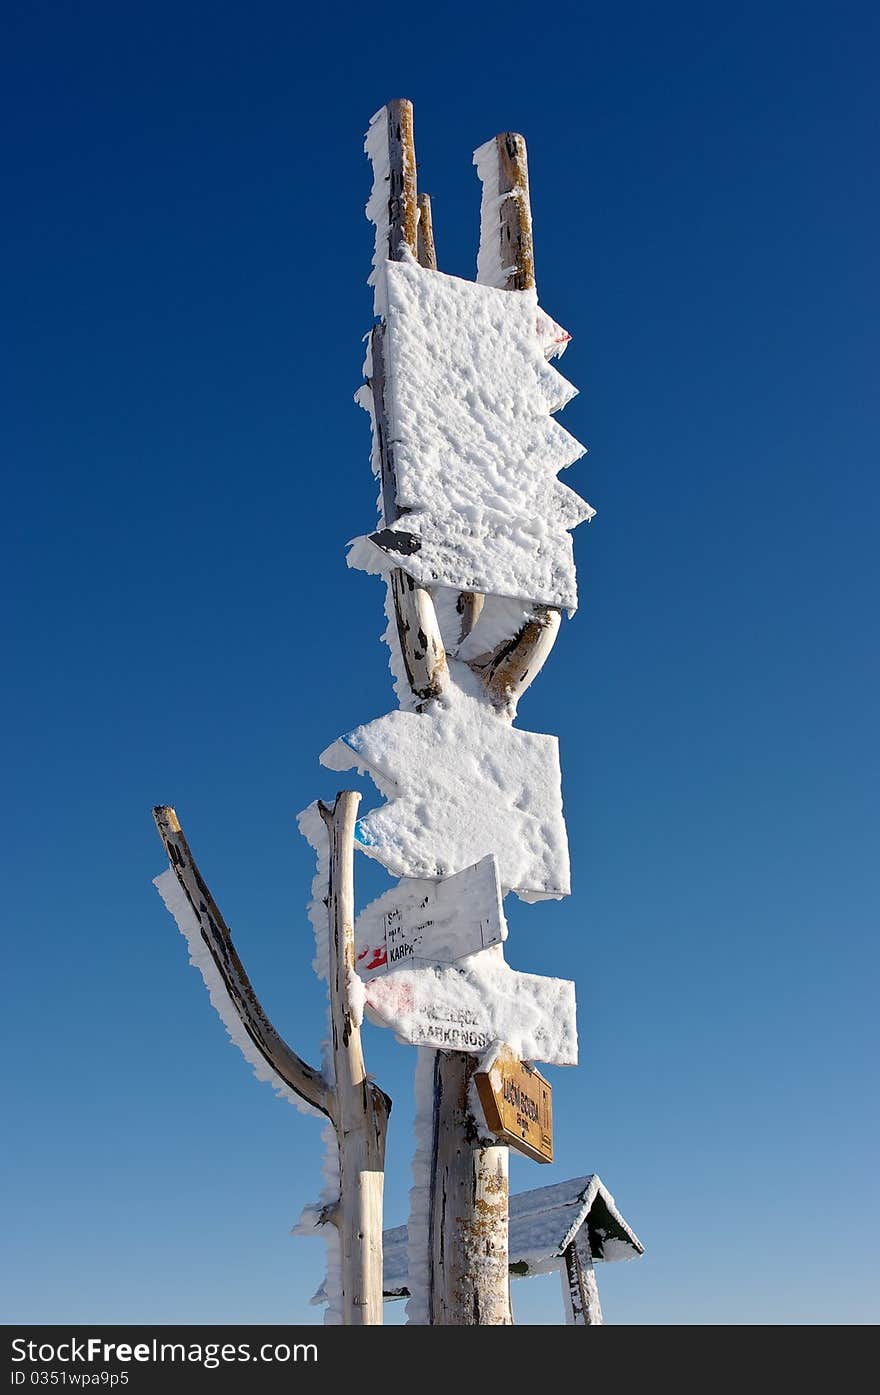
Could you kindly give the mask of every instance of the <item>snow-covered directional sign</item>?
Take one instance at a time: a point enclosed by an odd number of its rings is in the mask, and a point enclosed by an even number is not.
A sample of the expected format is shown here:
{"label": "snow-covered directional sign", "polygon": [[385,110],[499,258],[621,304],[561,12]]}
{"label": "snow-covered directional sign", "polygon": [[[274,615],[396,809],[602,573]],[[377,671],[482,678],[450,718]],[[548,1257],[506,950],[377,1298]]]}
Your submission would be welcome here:
{"label": "snow-covered directional sign", "polygon": [[[385,519],[386,527],[354,546],[349,563],[370,572],[402,567],[423,585],[442,585],[575,609],[577,597],[570,531],[595,511],[556,475],[584,454],[584,447],[551,417],[575,395],[575,388],[547,362],[547,336],[569,338],[539,309],[535,290],[510,293],[423,268],[411,257],[377,267],[376,285],[386,323],[384,403],[394,447],[397,517]],[[358,397],[368,407],[368,393]]]}
{"label": "snow-covered directional sign", "polygon": [[577,1064],[577,1039],[574,984],[569,981],[520,973],[505,964],[502,947],[498,945],[454,965],[439,965],[393,970],[366,983],[366,1008],[372,1020],[391,1028],[404,1043],[482,1054],[497,1041],[505,1042],[520,1058],[560,1065]]}
{"label": "snow-covered directional sign", "polygon": [[455,875],[437,882],[407,879],[362,910],[355,927],[356,965],[359,975],[366,980],[394,968],[410,967],[420,963],[452,963],[502,941],[507,935],[495,857],[490,855]]}
{"label": "snow-covered directional sign", "polygon": [[360,818],[355,834],[358,845],[396,876],[431,880],[451,876],[494,852],[503,892],[512,889],[526,901],[570,894],[569,856],[562,806],[558,742],[553,736],[523,731],[500,719],[490,706],[452,688],[440,703],[422,713],[396,711],[355,729],[321,753],[321,763],[336,771],[356,767],[368,773],[389,802]]}

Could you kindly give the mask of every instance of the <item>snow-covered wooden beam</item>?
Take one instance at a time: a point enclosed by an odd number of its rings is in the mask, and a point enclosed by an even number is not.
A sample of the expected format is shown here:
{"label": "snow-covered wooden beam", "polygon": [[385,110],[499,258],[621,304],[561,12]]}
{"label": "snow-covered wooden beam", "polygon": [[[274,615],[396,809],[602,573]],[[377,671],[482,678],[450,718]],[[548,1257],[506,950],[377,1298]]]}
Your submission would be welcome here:
{"label": "snow-covered wooden beam", "polygon": [[[377,179],[380,169],[387,167],[388,189],[387,214],[387,257],[394,262],[411,253],[436,262],[429,200],[425,199],[421,213],[417,193],[412,104],[407,99],[396,99],[388,103],[372,122],[368,145]],[[410,688],[420,703],[438,696],[447,684],[448,672],[445,650],[430,593],[399,568],[392,569],[389,579],[401,652]],[[401,516],[396,494],[393,439],[390,431],[385,396],[384,325],[377,325],[372,332],[370,385],[381,478],[383,522],[387,528]]]}
{"label": "snow-covered wooden beam", "polygon": [[[500,134],[475,154],[478,172],[484,186],[484,210],[481,230],[480,277],[513,292],[532,289],[536,286],[526,141],[520,134],[509,132]],[[550,606],[536,604],[516,635],[470,665],[481,678],[495,706],[513,711],[520,696],[532,683],[548,657],[560,628],[561,610]]]}
{"label": "snow-covered wooden beam", "polygon": [[[198,868],[173,807],[159,805],[152,810],[156,825],[181,891],[198,925],[201,937],[247,1039],[265,1065],[270,1079],[274,1076],[309,1105],[332,1119],[335,1113],[334,1091],[321,1072],[306,1063],[283,1039],[269,1020],[257,997],[239,957],[224,919]],[[232,1032],[236,1024],[227,1022],[228,1029]]]}
{"label": "snow-covered wooden beam", "polygon": [[382,1229],[385,1144],[391,1100],[367,1077],[361,1041],[362,989],[355,970],[354,925],[354,828],[361,794],[349,790],[339,793],[332,807],[319,802],[318,809],[326,827],[330,851],[328,896],[329,938],[329,982],[335,1091],[334,1121],[339,1147],[340,1196],[329,1217],[339,1232],[342,1284],[342,1317],[344,1325],[376,1325],[382,1323]]}

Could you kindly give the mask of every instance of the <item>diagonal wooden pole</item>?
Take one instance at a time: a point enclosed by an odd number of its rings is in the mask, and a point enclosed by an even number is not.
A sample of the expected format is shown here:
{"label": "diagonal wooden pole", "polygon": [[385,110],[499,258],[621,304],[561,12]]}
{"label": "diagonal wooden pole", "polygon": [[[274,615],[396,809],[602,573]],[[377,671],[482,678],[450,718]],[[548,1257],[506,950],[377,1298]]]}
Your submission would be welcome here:
{"label": "diagonal wooden pole", "polygon": [[198,923],[202,937],[237,1014],[249,1038],[269,1067],[304,1101],[332,1119],[335,1112],[334,1092],[322,1073],[306,1063],[281,1037],[268,1018],[258,999],[233,943],[230,931],[198,868],[173,806],[156,806],[153,811],[154,820],[172,869]]}

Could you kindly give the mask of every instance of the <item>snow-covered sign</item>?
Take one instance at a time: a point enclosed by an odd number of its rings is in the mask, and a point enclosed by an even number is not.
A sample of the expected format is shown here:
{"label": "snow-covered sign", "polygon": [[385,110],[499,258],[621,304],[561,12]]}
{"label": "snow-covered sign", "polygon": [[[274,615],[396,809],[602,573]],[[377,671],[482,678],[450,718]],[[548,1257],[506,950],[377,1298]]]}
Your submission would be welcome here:
{"label": "snow-covered sign", "polygon": [[495,857],[490,855],[471,867],[438,882],[407,879],[363,909],[355,925],[356,968],[364,980],[392,969],[423,963],[451,963],[504,940],[507,935]]}
{"label": "snow-covered sign", "polygon": [[392,1029],[403,1043],[482,1054],[497,1041],[504,1041],[520,1058],[567,1066],[577,1064],[577,1035],[574,985],[571,981],[520,973],[506,965],[500,945],[453,965],[437,965],[391,971],[366,983],[366,1008],[371,1019]]}
{"label": "snow-covered sign", "polygon": [[525,900],[562,897],[570,892],[569,856],[562,807],[558,741],[553,736],[522,731],[499,719],[491,707],[455,689],[423,714],[396,711],[359,727],[334,743],[320,755],[323,765],[339,771],[355,767],[368,773],[389,801],[357,821],[356,843],[395,875],[433,880],[453,875],[494,852],[502,891],[513,890]]}
{"label": "snow-covered sign", "polygon": [[[443,585],[575,610],[577,596],[570,530],[595,512],[556,476],[584,453],[584,448],[551,417],[575,395],[575,388],[547,362],[547,352],[557,350],[568,337],[538,306],[535,290],[512,293],[421,268],[413,257],[377,266],[376,284],[386,325],[384,345],[384,408],[393,445],[396,509],[379,533],[357,541],[349,558],[351,565],[374,572],[400,566],[424,586]],[[369,408],[371,396],[363,391],[357,399]]]}

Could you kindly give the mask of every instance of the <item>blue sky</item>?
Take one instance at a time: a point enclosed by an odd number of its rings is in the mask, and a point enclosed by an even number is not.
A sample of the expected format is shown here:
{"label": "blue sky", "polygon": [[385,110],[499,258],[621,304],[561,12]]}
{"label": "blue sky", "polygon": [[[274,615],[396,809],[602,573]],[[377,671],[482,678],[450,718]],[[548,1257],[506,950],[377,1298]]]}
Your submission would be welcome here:
{"label": "blue sky", "polygon": [[[510,963],[577,980],[582,1065],[553,1071],[558,1159],[550,1169],[514,1159],[517,1189],[597,1170],[648,1247],[644,1259],[599,1273],[607,1320],[617,1323],[876,1321],[876,801],[877,425],[871,347],[877,321],[876,7],[865,4],[448,6],[391,22],[363,7],[184,4],[10,5],[1,94],[10,140],[3,256],[6,609],[5,961],[7,1321],[312,1321],[323,1246],[286,1232],[320,1187],[319,1129],[256,1082],[224,1033],[150,880],[164,867],[150,806],[174,802],[271,1017],[303,1055],[316,1056],[324,1018],[304,909],[313,868],[294,815],[337,787],[316,756],[332,738],[392,708],[379,582],[345,568],[344,544],[374,521],[367,420],[353,403],[370,316],[365,126],[388,97],[414,99],[421,187],[431,192],[442,269],[473,276],[480,197],[470,151],[500,129],[523,131],[529,146],[539,288],[545,307],[574,333],[564,372],[582,389],[561,420],[590,450],[568,479],[599,511],[575,540],[582,605],[520,709],[520,726],[559,734],[574,890],[568,902],[510,906]],[[413,1052],[369,1028],[369,1066],[395,1100],[389,1144],[387,1223],[406,1219]],[[542,1279],[513,1290],[520,1321],[559,1321],[557,1287]],[[361,900],[381,889],[382,873],[359,864]]]}

